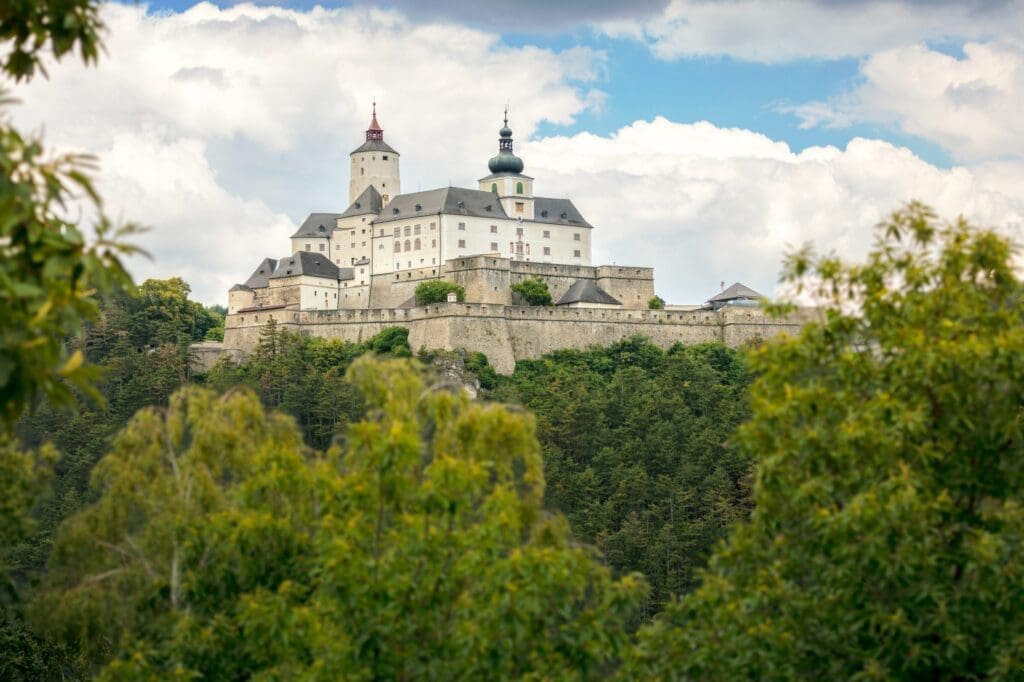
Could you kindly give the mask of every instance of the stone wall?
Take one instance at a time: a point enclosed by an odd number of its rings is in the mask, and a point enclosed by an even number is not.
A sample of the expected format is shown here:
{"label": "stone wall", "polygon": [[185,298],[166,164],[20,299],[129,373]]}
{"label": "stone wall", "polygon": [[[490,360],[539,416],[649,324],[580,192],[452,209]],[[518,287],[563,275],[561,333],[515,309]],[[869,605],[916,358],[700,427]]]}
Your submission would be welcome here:
{"label": "stone wall", "polygon": [[[452,350],[459,348],[485,353],[498,372],[511,373],[517,360],[534,358],[555,350],[608,344],[635,335],[643,335],[664,349],[678,342],[689,344],[717,340],[733,346],[786,333],[796,333],[810,316],[805,312],[782,319],[772,319],[756,308],[725,308],[719,311],[667,311],[513,306],[475,303],[446,303],[416,308],[327,311],[279,311],[275,318],[282,328],[305,334],[360,343],[390,326],[403,326],[410,330],[410,343],[413,348]],[[223,348],[248,353],[257,345],[260,330],[270,315],[228,315]]]}

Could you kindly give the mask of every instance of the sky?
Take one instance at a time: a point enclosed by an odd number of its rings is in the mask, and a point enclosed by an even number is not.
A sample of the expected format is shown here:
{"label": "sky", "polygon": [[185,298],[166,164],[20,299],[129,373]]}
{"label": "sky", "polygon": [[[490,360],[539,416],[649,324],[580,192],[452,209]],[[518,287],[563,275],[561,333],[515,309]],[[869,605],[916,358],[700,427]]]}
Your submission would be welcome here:
{"label": "sky", "polygon": [[149,228],[137,241],[153,256],[129,263],[135,278],[182,276],[203,303],[226,303],[227,288],[248,276],[262,258],[289,255],[289,236],[311,211],[343,211],[348,205],[348,153],[363,141],[373,99],[388,143],[400,151],[404,192],[446,186],[475,187],[495,149],[503,110],[507,102],[517,150],[540,196],[569,197],[593,226],[593,262],[654,266],[656,291],[670,303],[701,303],[736,280],[770,296],[777,295],[779,267],[787,251],[811,241],[818,251],[858,260],[870,249],[878,222],[910,199],[923,200],[949,219],[959,215],[1024,239],[1024,0],[913,0],[905,2],[698,0],[567,1],[391,0],[380,2],[160,2],[104,4],[105,53],[98,66],[86,67],[70,60],[49,67],[49,78],[14,87],[14,122],[43,134],[49,149],[93,154],[99,162],[98,181],[108,214]]}

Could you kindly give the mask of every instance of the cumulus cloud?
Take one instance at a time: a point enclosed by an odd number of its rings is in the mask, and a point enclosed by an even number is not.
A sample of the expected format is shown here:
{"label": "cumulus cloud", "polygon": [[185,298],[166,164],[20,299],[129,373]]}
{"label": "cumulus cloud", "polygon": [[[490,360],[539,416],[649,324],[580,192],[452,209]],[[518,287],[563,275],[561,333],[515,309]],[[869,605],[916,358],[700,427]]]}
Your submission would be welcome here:
{"label": "cumulus cloud", "polygon": [[584,134],[533,141],[522,151],[538,193],[570,196],[595,226],[595,258],[601,262],[655,265],[658,292],[674,303],[700,303],[717,292],[720,282],[740,281],[768,295],[775,293],[780,263],[788,247],[813,241],[818,249],[852,259],[863,257],[874,238],[873,226],[909,199],[921,199],[949,218],[962,214],[977,223],[1000,227],[1018,241],[1024,236],[1024,198],[1019,191],[1024,164],[1007,162],[976,167],[937,168],[905,149],[880,140],[854,139],[844,148],[812,147],[796,153],[783,143],[746,130],[721,128],[706,122],[687,124],[659,118],[632,124],[607,137]]}
{"label": "cumulus cloud", "polygon": [[630,38],[647,43],[655,55],[663,59],[715,56],[727,56],[756,62],[775,63],[804,58],[834,59],[860,56],[919,42],[1024,36],[1024,5],[1017,2],[966,0],[954,2],[903,2],[787,1],[731,0],[719,2],[703,0],[673,0],[658,16],[610,20],[600,24],[600,30],[613,37]]}
{"label": "cumulus cloud", "polygon": [[861,65],[863,81],[851,91],[824,102],[813,102],[788,109],[801,117],[803,126],[823,125],[841,127],[858,122],[876,122],[894,126],[908,133],[935,141],[960,160],[973,161],[1005,157],[1024,157],[1024,42],[966,43],[961,59],[918,45],[898,48],[874,54]]}
{"label": "cumulus cloud", "polygon": [[155,258],[155,264],[135,263],[137,275],[187,276],[201,300],[216,301],[264,255],[279,256],[288,249],[288,236],[309,211],[340,211],[347,207],[348,152],[360,144],[374,97],[388,141],[403,154],[403,180],[406,191],[446,183],[465,184],[486,173],[486,161],[494,152],[502,109],[510,98],[517,137],[528,137],[542,120],[563,124],[602,102],[603,53],[585,48],[556,50],[507,46],[494,34],[458,26],[410,20],[400,13],[364,7],[302,11],[250,5],[221,8],[203,2],[182,13],[150,13],[145,6],[110,4],[103,7],[107,53],[95,69],[68,61],[50,69],[50,80],[38,79],[16,93],[23,103],[12,110],[19,125],[44,130],[50,146],[93,153],[98,156],[109,210],[153,228],[145,239]]}

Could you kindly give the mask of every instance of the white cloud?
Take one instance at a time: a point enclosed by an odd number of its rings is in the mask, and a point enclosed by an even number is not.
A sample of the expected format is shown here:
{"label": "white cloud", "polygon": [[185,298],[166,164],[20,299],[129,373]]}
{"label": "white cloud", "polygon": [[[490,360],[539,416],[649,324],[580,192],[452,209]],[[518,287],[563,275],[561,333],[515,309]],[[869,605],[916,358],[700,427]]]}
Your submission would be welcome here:
{"label": "white cloud", "polygon": [[247,274],[262,256],[284,254],[291,229],[280,225],[282,213],[296,223],[313,210],[343,210],[347,205],[348,152],[360,143],[375,97],[387,140],[402,153],[405,190],[447,182],[463,185],[486,173],[485,162],[494,152],[502,108],[510,96],[516,137],[527,138],[542,120],[566,124],[584,110],[602,105],[602,93],[594,87],[603,76],[603,54],[583,47],[556,52],[535,47],[509,48],[494,34],[457,26],[411,21],[398,13],[365,8],[293,10],[244,4],[225,9],[204,2],[184,12],[149,14],[145,6],[110,4],[103,7],[107,52],[97,68],[84,68],[70,59],[50,69],[51,79],[35,81],[15,92],[23,103],[12,110],[19,125],[44,129],[49,146],[91,152],[99,157],[109,210],[148,225],[155,265],[136,265],[137,276],[185,274],[202,301],[223,301],[227,287]]}
{"label": "white cloud", "polygon": [[[558,52],[533,47],[511,48],[492,34],[455,26],[411,22],[398,13],[361,9],[296,11],[244,5],[222,10],[206,3],[181,14],[149,15],[144,7],[106,6],[108,56],[93,70],[67,63],[51,68],[52,81],[36,81],[17,93],[25,102],[14,111],[20,123],[45,127],[49,145],[95,152],[102,162],[101,186],[111,212],[153,227],[143,240],[157,261],[135,265],[139,277],[182,275],[202,301],[223,301],[229,285],[247,276],[261,257],[283,255],[295,223],[312,210],[341,210],[347,205],[348,151],[360,143],[370,98],[377,97],[387,140],[401,152],[404,191],[450,184],[472,186],[494,152],[499,113],[510,95],[516,140],[529,140],[542,119],[562,123],[602,103],[603,55],[583,47]],[[571,197],[596,228],[596,259],[655,266],[659,292],[674,302],[699,302],[715,291],[720,281],[740,280],[767,293],[773,289],[784,246],[809,240],[854,258],[863,253],[879,218],[908,198],[921,198],[951,216],[961,212],[978,221],[1020,231],[1024,206],[1020,191],[1024,165],[1014,162],[942,170],[886,142],[855,139],[844,149],[815,147],[795,154],[786,144],[749,130],[720,128],[708,122],[685,124],[659,119],[634,123],[607,137],[585,133],[530,141],[518,147],[541,195]]]}
{"label": "white cloud", "polygon": [[959,59],[919,45],[886,50],[868,58],[861,67],[863,82],[851,91],[826,102],[815,102],[789,109],[802,118],[804,126],[821,125],[840,127],[858,122],[878,122],[894,126],[904,131],[936,142],[959,159],[971,161],[1024,156],[1024,43],[967,43],[963,49],[964,55]]}
{"label": "white cloud", "polygon": [[757,62],[774,63],[804,58],[839,58],[860,56],[899,46],[920,42],[1024,35],[1024,5],[1017,2],[988,2],[967,0],[954,2],[826,2],[738,0],[718,2],[703,0],[673,0],[659,16],[637,20],[617,20],[601,23],[600,30],[614,37],[630,38],[646,42],[657,57],[664,59],[691,57],[726,56]]}
{"label": "white cloud", "polygon": [[946,218],[962,214],[979,223],[1001,227],[1018,240],[1024,239],[1024,199],[1019,190],[1024,164],[1010,163],[973,168],[938,169],[904,149],[879,140],[854,139],[843,149],[816,146],[794,154],[787,145],[745,130],[719,128],[707,122],[684,124],[658,118],[651,122],[639,121],[607,137],[586,134],[537,140],[522,152],[539,193],[569,196],[596,227],[596,259],[655,266],[657,291],[674,303],[696,303],[707,299],[723,280],[726,285],[738,280],[766,294],[773,294],[785,248],[812,240],[820,251],[833,251],[852,260],[864,256],[874,237],[873,227],[890,212],[914,197],[931,204]]}

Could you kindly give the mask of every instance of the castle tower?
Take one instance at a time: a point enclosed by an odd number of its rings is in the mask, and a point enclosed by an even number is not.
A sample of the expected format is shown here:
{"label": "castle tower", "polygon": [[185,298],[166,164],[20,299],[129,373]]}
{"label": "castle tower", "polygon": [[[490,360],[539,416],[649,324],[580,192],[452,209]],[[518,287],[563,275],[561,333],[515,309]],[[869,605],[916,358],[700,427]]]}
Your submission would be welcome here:
{"label": "castle tower", "polygon": [[514,154],[512,132],[508,124],[508,111],[506,107],[503,126],[499,132],[499,151],[497,156],[491,158],[488,163],[491,174],[479,180],[479,189],[496,193],[505,211],[510,217],[534,220],[534,200],[532,188],[532,178],[523,174],[524,162]]}
{"label": "castle tower", "polygon": [[366,131],[366,139],[363,144],[351,152],[349,198],[350,206],[370,184],[381,194],[384,204],[401,192],[400,188],[399,153],[389,146],[383,139],[383,130],[376,119],[376,110],[374,101],[371,123]]}

